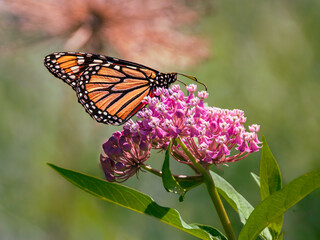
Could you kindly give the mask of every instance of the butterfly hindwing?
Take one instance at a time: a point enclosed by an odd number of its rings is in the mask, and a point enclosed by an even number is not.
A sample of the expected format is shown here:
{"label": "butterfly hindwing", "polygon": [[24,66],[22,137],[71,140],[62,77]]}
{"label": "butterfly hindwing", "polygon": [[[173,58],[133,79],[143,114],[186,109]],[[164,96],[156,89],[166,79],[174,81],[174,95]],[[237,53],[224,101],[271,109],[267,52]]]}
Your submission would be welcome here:
{"label": "butterfly hindwing", "polygon": [[[132,117],[137,111],[141,109],[144,105],[142,101],[144,97],[153,95],[155,88],[150,82],[150,79],[145,72],[145,69],[136,68],[136,69],[125,66],[103,64],[98,66],[90,67],[80,76],[79,85],[77,89],[77,92],[80,103],[84,106],[86,110],[96,121],[116,125],[122,124]],[[147,72],[155,77],[158,73],[149,71]]]}

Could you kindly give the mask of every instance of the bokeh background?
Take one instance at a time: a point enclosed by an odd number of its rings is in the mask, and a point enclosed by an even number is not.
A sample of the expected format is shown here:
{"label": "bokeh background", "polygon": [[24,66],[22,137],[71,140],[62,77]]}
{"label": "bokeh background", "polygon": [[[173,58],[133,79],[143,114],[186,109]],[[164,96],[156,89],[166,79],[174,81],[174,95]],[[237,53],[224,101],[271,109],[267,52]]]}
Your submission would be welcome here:
{"label": "bokeh background", "polygon": [[[280,166],[285,183],[307,172],[319,167],[320,105],[320,2],[313,0],[254,1],[244,0],[240,2],[216,0],[212,1],[152,1],[142,0],[128,1],[118,0],[102,1],[76,0],[70,1],[0,0],[0,165],[0,240],[31,240],[144,239],[196,239],[187,234],[148,217],[97,199],[72,186],[47,166],[46,161],[104,178],[98,162],[102,144],[118,127],[97,124],[84,111],[71,88],[51,75],[42,64],[44,55],[57,51],[89,51],[118,57],[144,64],[162,71],[177,71],[196,76],[209,87],[208,104],[224,108],[238,108],[245,111],[248,124],[257,123],[261,125],[260,137],[264,134]],[[150,195],[161,205],[177,208],[188,223],[195,222],[221,227],[203,186],[188,193],[184,202],[180,203],[177,196],[168,193],[162,188],[161,179],[142,172],[137,180],[135,177],[124,183]],[[284,225],[285,239],[320,239],[320,193],[318,189],[286,213]],[[260,153],[255,153],[246,159],[215,170],[225,178],[255,206],[259,201],[258,188],[251,177],[250,172],[258,173]],[[241,227],[239,219],[232,209],[226,207],[238,234]],[[155,153],[148,163],[159,168],[164,155]],[[181,173],[182,169],[176,168],[176,172]]]}

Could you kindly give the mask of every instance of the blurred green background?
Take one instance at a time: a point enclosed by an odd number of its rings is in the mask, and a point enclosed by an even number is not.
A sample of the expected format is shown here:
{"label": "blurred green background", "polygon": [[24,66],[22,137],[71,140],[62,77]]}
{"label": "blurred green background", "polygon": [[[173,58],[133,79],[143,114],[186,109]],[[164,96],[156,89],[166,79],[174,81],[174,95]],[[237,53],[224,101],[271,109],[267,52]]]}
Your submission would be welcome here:
{"label": "blurred green background", "polygon": [[[104,178],[98,162],[101,145],[118,127],[97,124],[83,110],[71,88],[48,73],[43,64],[43,57],[51,52],[63,50],[64,37],[44,38],[45,34],[36,34],[16,28],[17,16],[1,13],[1,18],[10,25],[1,24],[0,35],[0,105],[1,109],[0,128],[0,239],[66,240],[109,239],[196,239],[187,234],[148,217],[94,198],[68,183],[47,166],[46,161]],[[198,22],[184,29],[188,34],[201,36],[208,40],[210,56],[196,65],[188,68],[176,67],[173,63],[160,71],[179,71],[196,76],[209,87],[208,104],[224,108],[238,108],[245,111],[248,125],[256,122],[261,125],[260,137],[264,134],[280,166],[285,184],[303,174],[319,167],[320,105],[320,2],[315,0],[293,1],[254,1],[246,0],[239,2],[218,0],[213,2],[205,1],[196,4],[189,1],[189,7],[198,10]],[[187,223],[196,222],[221,227],[203,186],[188,193],[185,202],[180,203],[177,196],[168,193],[163,189],[160,179],[145,173],[140,173],[139,180],[135,177],[124,183],[150,195],[161,205],[178,209]],[[286,239],[320,239],[320,205],[320,190],[312,193],[285,214],[284,231]],[[255,153],[246,159],[215,170],[225,178],[255,206],[259,201],[258,188],[251,177],[250,172],[258,173],[260,153]],[[238,235],[241,227],[238,216],[228,206],[227,208]],[[155,153],[149,163],[160,168],[163,156]],[[140,62],[154,67],[151,61]]]}

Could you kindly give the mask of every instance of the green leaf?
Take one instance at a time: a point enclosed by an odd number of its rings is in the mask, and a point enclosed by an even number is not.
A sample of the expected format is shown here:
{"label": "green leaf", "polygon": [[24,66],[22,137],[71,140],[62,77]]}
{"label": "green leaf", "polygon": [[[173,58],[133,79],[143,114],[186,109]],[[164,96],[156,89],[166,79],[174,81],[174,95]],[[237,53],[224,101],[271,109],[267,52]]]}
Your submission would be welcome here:
{"label": "green leaf", "polygon": [[239,240],[247,240],[256,239],[261,230],[268,226],[269,224],[273,222],[286,211],[297,203],[310,193],[320,187],[320,170],[318,169],[295,179],[285,186],[280,190],[274,193],[259,203],[255,209],[251,214],[246,223],[241,231],[239,236]]}
{"label": "green leaf", "polygon": [[201,239],[218,240],[226,240],[225,236],[217,230],[209,226],[201,227],[203,225],[192,224],[188,224],[183,221],[178,211],[174,209],[160,206],[152,200],[152,198],[142,193],[128,187],[115,183],[111,183],[95,177],[71,170],[62,168],[49,163],[47,164],[55,170],[67,180],[76,186],[98,198],[118,205],[140,213],[152,216],[167,224],[186,232]]}
{"label": "green leaf", "polygon": [[211,227],[211,226],[199,224],[193,224],[191,225],[195,225],[204,230],[207,232],[208,232],[213,236],[219,238],[217,239],[226,240],[228,239],[224,236],[222,236],[221,232],[220,232],[216,229]]}
{"label": "green leaf", "polygon": [[[261,155],[260,166],[260,189],[261,201],[268,197],[273,193],[280,190],[282,187],[282,179],[280,171],[278,164],[271,151],[268,145],[264,136],[262,138],[263,146]],[[270,231],[276,240],[280,234],[282,228],[284,215],[280,215],[274,222],[269,225]]]}
{"label": "green leaf", "polygon": [[163,185],[168,192],[172,192],[180,195],[180,201],[183,201],[184,197],[186,191],[180,185],[176,180],[172,174],[170,168],[170,155],[172,143],[172,140],[167,148],[165,155],[165,159],[162,168],[162,179]]}
{"label": "green leaf", "polygon": [[[217,189],[219,193],[230,205],[235,211],[239,214],[240,220],[243,224],[245,224],[251,213],[254,209],[252,205],[239,193],[223,178],[211,170],[210,173],[211,174]],[[271,240],[272,238],[269,231],[267,229],[262,232],[261,237],[265,239]]]}
{"label": "green leaf", "polygon": [[282,232],[277,239],[278,240],[283,240],[284,233]]}
{"label": "green leaf", "polygon": [[252,172],[250,173],[253,178],[257,184],[260,189],[260,177],[254,173]]}
{"label": "green leaf", "polygon": [[260,184],[261,200],[263,200],[274,192],[279,191],[282,187],[282,179],[279,167],[276,160],[273,155],[268,145],[264,136],[262,137],[263,145],[260,164]]}
{"label": "green leaf", "polygon": [[203,183],[203,181],[198,179],[197,179],[193,181],[188,180],[184,180],[180,174],[178,179],[177,177],[176,179],[179,183],[181,187],[185,190],[185,193],[191,189],[194,188],[199,185]]}

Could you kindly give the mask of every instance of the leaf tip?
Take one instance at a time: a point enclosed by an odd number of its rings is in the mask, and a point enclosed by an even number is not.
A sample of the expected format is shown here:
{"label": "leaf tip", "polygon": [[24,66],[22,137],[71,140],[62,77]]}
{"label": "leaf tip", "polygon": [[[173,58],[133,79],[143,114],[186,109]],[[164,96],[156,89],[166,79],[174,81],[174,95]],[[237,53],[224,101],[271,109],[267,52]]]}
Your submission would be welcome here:
{"label": "leaf tip", "polygon": [[59,168],[59,167],[52,163],[48,162],[46,162],[47,165],[55,170],[58,170]]}

